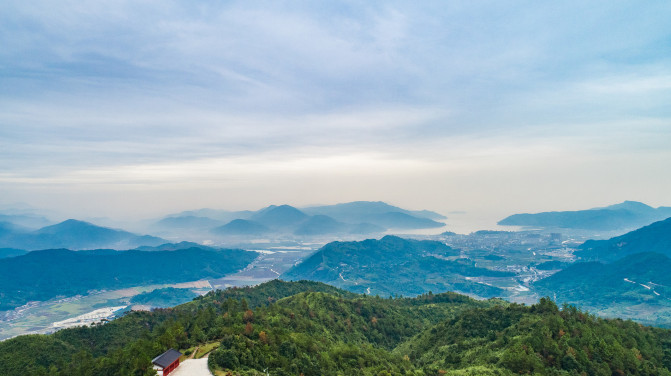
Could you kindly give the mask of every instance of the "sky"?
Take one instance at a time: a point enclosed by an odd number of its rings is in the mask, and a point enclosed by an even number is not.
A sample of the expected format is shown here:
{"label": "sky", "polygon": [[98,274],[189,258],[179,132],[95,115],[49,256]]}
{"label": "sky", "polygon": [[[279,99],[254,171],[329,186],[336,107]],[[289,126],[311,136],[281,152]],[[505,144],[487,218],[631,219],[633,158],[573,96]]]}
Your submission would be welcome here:
{"label": "sky", "polygon": [[410,209],[430,209],[445,214],[463,212],[495,221],[512,213],[583,209],[637,199],[653,206],[671,206],[671,3],[667,1],[417,1],[105,1],[43,1],[3,0],[0,11],[0,205],[23,203],[77,217],[140,218],[199,208],[256,209],[272,204],[312,205],[378,199]]}

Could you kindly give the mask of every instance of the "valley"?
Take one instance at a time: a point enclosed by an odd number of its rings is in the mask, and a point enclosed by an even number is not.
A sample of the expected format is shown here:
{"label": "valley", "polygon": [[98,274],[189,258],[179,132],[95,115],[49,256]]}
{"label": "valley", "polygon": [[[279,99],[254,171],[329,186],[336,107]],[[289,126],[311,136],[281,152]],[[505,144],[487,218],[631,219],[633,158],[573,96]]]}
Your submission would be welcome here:
{"label": "valley", "polygon": [[100,310],[107,310],[105,315],[96,314],[89,318],[83,317],[80,322],[81,325],[99,324],[103,319],[110,320],[122,314],[131,309],[138,310],[147,310],[152,307],[135,306],[131,305],[131,299],[140,294],[150,292],[157,289],[170,287],[192,291],[202,294],[212,291],[209,282],[205,280],[168,285],[150,285],[138,286],[116,290],[93,292],[89,294],[55,299],[39,302],[32,302],[10,311],[0,311],[0,340],[27,334],[40,334],[51,333],[72,326],[68,320],[72,320]]}

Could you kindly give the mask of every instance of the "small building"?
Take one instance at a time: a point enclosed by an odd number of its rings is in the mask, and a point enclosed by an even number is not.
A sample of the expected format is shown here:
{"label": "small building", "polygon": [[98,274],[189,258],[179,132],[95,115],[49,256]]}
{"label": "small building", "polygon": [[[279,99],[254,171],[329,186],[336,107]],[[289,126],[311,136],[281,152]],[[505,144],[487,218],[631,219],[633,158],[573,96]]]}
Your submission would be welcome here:
{"label": "small building", "polygon": [[182,354],[178,351],[173,349],[169,349],[169,350],[153,359],[152,361],[153,369],[157,371],[158,376],[166,376],[174,370],[179,366],[179,359]]}

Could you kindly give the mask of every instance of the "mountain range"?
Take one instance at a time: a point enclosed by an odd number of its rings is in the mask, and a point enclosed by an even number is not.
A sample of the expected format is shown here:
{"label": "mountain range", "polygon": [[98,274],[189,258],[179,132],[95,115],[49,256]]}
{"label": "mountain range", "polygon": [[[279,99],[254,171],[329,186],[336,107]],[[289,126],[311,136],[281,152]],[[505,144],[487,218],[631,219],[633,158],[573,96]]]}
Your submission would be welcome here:
{"label": "mountain range", "polygon": [[595,208],[586,210],[545,212],[532,214],[516,214],[509,216],[498,222],[499,225],[544,228],[555,228],[588,230],[607,231],[632,229],[647,225],[653,222],[671,217],[671,207],[664,207],[654,208],[642,203],[634,201],[625,201],[625,202],[601,208]]}
{"label": "mountain range", "polygon": [[[574,254],[579,261],[568,265],[555,262],[544,269],[563,269],[553,275],[535,282],[532,287],[537,296],[552,296],[557,302],[575,304],[605,316],[630,318],[650,324],[669,326],[671,321],[671,238],[671,218],[648,225],[629,233],[606,240],[589,240],[582,244]],[[538,265],[537,269],[543,269],[543,265]]]}
{"label": "mountain range", "polygon": [[430,219],[435,220],[443,220],[447,218],[440,214],[427,210],[415,211],[403,209],[380,201],[375,202],[369,201],[356,201],[354,202],[344,203],[332,205],[307,207],[302,209],[305,213],[312,215],[320,214],[329,216],[344,222],[355,222],[363,220],[372,219],[379,215],[383,215],[389,213],[402,213],[413,217]]}
{"label": "mountain range", "polygon": [[145,245],[159,245],[168,242],[161,238],[145,235],[137,235],[126,231],[97,226],[87,222],[70,219],[60,223],[44,227],[37,230],[29,230],[18,226],[14,224],[0,223],[0,247],[13,248],[28,250],[35,250],[53,248],[64,248],[76,250],[102,248],[121,249],[130,249]]}
{"label": "mountain range", "polygon": [[512,273],[497,271],[476,267],[473,261],[458,258],[460,252],[440,242],[411,240],[392,236],[386,236],[379,240],[370,239],[358,242],[333,242],[326,245],[299,264],[283,274],[282,278],[288,280],[310,280],[322,282],[358,293],[380,294],[384,296],[395,295],[405,295],[412,296],[432,291],[436,292],[455,291],[482,297],[502,296],[503,292],[500,288],[471,281],[467,277],[511,277]]}
{"label": "mountain range", "polygon": [[[634,318],[641,322],[663,326],[671,322],[671,299],[670,218],[605,241],[587,241],[574,253],[581,262],[570,264],[555,260],[536,265],[538,269],[561,270],[529,285],[533,293],[549,297],[530,307],[494,299],[477,301],[449,291],[456,291],[483,298],[504,295],[503,289],[484,283],[500,278],[509,279],[516,274],[478,267],[467,249],[456,249],[438,241],[404,239],[394,236],[359,241],[331,242],[282,275],[282,279],[319,281],[329,283],[273,281],[256,287],[216,291],[172,309],[130,313],[107,324],[63,330],[51,336],[23,336],[0,343],[0,362],[8,375],[112,374],[121,369],[143,374],[154,357],[169,347],[185,350],[209,343],[219,344],[207,360],[213,370],[251,375],[268,368],[275,374],[444,375],[583,374],[626,375],[667,375],[671,362],[663,355],[671,349],[671,331],[645,327],[629,321],[605,320],[571,306],[557,307],[551,300],[576,304],[602,316]],[[30,301],[83,294],[96,289],[119,288],[148,283],[169,283],[222,276],[243,268],[256,257],[256,253],[237,250],[219,250],[185,242],[175,244],[146,245],[137,250],[118,251],[105,249],[87,251],[45,250],[0,259],[0,309],[10,309]],[[280,228],[309,233],[311,228],[331,227],[340,232],[352,225],[325,214],[311,214],[289,206],[273,206],[231,223],[260,226],[270,232]],[[188,299],[189,291],[165,289],[139,296],[136,300],[152,305],[159,301],[179,302]],[[14,225],[2,227],[10,234],[15,231],[34,232]],[[501,236],[495,232],[482,232],[473,236]],[[509,263],[509,258],[490,259]]]}
{"label": "mountain range", "polygon": [[184,212],[168,216],[154,223],[153,229],[160,233],[174,231],[198,233],[207,233],[220,236],[234,236],[249,237],[269,235],[289,235],[303,237],[333,235],[356,235],[377,234],[390,230],[411,230],[443,227],[444,223],[436,222],[446,218],[438,213],[425,210],[419,211],[407,210],[381,202],[358,201],[349,203],[325,206],[318,206],[299,209],[289,205],[272,205],[257,211],[241,211],[235,212],[206,209]]}

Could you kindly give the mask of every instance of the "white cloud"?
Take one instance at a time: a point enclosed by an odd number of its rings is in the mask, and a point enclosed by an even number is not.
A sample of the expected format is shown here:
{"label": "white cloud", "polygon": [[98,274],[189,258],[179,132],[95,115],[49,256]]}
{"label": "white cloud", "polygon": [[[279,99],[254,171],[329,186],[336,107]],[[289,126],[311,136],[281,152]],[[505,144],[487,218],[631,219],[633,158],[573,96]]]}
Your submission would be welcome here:
{"label": "white cloud", "polygon": [[[197,3],[170,1],[67,1],[62,3],[6,1],[0,19],[0,182],[17,196],[19,189],[57,184],[81,193],[89,185],[133,186],[133,191],[184,186],[184,180],[222,186],[236,182],[228,193],[242,195],[255,184],[268,184],[280,171],[305,184],[312,176],[348,180],[352,191],[380,192],[385,185],[363,177],[367,172],[399,187],[404,178],[430,185],[453,176],[490,188],[469,190],[495,196],[502,180],[510,179],[510,190],[521,180],[527,185],[543,162],[600,188],[594,166],[581,172],[576,158],[597,161],[627,155],[630,166],[640,165],[643,172],[655,154],[664,163],[669,140],[671,61],[665,49],[671,30],[667,17],[671,6],[665,3],[611,2],[579,2],[512,4],[492,2],[371,2],[365,3],[255,2]],[[427,203],[460,193],[457,185],[442,183],[443,193],[424,194]],[[651,174],[647,184],[658,186],[650,198],[659,197],[671,187]],[[419,194],[424,188],[408,181],[404,195]],[[491,175],[490,181],[467,171]],[[324,182],[319,189],[332,193]],[[290,195],[290,181],[283,189]]]}

